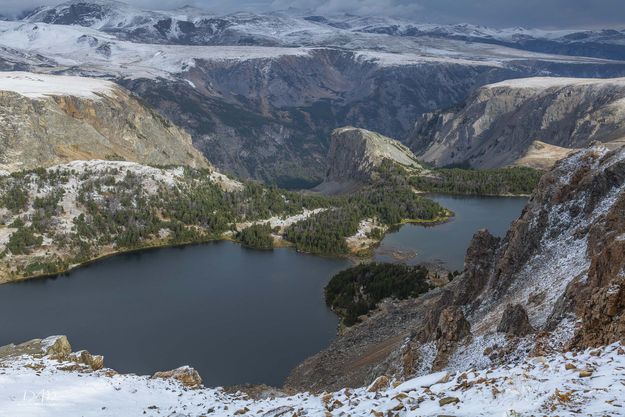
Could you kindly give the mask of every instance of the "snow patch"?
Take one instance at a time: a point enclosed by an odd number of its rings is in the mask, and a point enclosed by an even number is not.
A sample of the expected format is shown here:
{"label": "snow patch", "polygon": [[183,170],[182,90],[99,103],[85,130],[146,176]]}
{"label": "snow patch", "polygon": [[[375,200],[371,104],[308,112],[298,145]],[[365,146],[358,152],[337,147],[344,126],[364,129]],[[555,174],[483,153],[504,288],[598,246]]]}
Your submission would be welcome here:
{"label": "snow patch", "polygon": [[532,77],[528,78],[512,79],[487,85],[483,87],[491,89],[503,87],[519,89],[523,89],[527,88],[534,89],[547,89],[556,87],[579,86],[597,86],[612,85],[620,87],[625,87],[625,78],[602,79],[586,78],[547,77]]}
{"label": "snow patch", "polygon": [[13,92],[27,97],[36,99],[48,96],[72,96],[91,99],[98,99],[102,95],[110,95],[116,87],[114,83],[107,81],[91,78],[71,76],[62,76],[38,74],[26,72],[0,72],[0,90]]}

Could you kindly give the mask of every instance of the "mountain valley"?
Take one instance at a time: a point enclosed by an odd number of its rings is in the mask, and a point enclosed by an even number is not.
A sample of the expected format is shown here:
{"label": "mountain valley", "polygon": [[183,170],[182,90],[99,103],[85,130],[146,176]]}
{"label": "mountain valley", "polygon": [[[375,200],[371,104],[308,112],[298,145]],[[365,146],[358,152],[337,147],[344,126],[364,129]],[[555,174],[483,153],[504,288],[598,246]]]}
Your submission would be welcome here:
{"label": "mountain valley", "polygon": [[[427,416],[622,415],[625,344],[625,30],[493,28],[478,25],[418,23],[407,18],[292,9],[252,12],[218,13],[191,6],[168,10],[149,10],[113,0],[70,0],[57,5],[47,4],[11,17],[0,6],[0,274],[1,326],[7,331],[0,348],[0,415],[171,416]],[[96,352],[74,351],[68,340]],[[103,365],[110,352],[111,369]]]}
{"label": "mountain valley", "polygon": [[[499,35],[507,39],[526,38],[526,33],[515,34],[461,26],[411,28],[404,23],[342,17],[342,21],[276,14],[266,15],[237,14],[226,16],[208,16],[190,8],[172,12],[143,11],[117,2],[76,0],[30,13],[21,20],[0,22],[0,65],[7,70],[25,70],[101,77],[118,82],[150,104],[161,114],[189,131],[195,145],[216,167],[227,173],[293,188],[308,188],[322,181],[331,130],[351,124],[402,140],[406,139],[420,114],[459,105],[480,86],[508,79],[532,76],[616,77],[625,75],[625,67],[620,56],[592,57],[526,51],[513,42],[507,46],[497,45]],[[607,46],[617,41],[588,34],[587,39],[603,39]],[[535,32],[551,42],[558,34]]]}

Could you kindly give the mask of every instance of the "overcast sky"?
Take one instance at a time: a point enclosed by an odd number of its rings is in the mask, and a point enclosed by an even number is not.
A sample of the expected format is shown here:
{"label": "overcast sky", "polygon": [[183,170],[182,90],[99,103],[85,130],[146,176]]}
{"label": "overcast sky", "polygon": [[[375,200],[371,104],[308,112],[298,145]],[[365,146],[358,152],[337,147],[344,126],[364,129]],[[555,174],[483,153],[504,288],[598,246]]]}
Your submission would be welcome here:
{"label": "overcast sky", "polygon": [[[344,13],[384,16],[398,16],[421,22],[448,23],[470,23],[501,27],[517,26],[555,28],[562,27],[614,27],[625,28],[625,0],[230,0],[127,0],[126,2],[141,7],[155,9],[171,9],[187,4],[203,8],[218,13],[224,13],[244,10],[259,12],[286,9],[290,7],[307,9],[311,12],[321,14]],[[57,4],[62,0],[0,0],[0,14],[12,14],[42,5]]]}

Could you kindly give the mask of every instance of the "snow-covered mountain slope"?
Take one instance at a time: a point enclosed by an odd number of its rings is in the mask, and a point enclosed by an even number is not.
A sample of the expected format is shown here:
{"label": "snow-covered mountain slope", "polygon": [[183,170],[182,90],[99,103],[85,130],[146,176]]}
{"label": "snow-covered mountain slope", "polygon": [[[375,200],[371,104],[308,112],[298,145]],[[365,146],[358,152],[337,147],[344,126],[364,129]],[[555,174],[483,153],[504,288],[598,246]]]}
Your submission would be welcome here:
{"label": "snow-covered mountain slope", "polygon": [[[191,68],[196,60],[208,61],[265,59],[286,56],[307,55],[312,48],[340,48],[354,51],[355,59],[373,62],[381,66],[416,65],[430,63],[444,63],[464,65],[481,65],[495,67],[513,65],[515,61],[539,60],[553,63],[606,64],[611,62],[597,59],[534,53],[495,45],[435,39],[395,39],[386,35],[368,34],[357,34],[347,38],[340,36],[338,42],[332,39],[316,40],[307,33],[300,36],[310,41],[303,47],[292,48],[302,42],[283,42],[283,46],[243,45],[214,44],[198,46],[188,45],[164,45],[134,42],[120,39],[113,34],[99,30],[77,26],[54,25],[43,23],[29,23],[0,21],[0,46],[26,54],[43,56],[56,63],[56,70],[65,67],[75,67],[101,75],[134,78],[168,77],[185,72]],[[263,27],[259,31],[269,30]]]}
{"label": "snow-covered mountain slope", "polygon": [[593,79],[538,77],[533,78],[508,80],[482,87],[458,108],[425,114],[417,121],[410,142],[411,147],[423,160],[440,166],[451,165],[467,165],[478,168],[498,167],[512,164],[527,153],[535,140],[565,148],[582,148],[594,141],[609,142],[625,136],[625,79]]}
{"label": "snow-covered mountain slope", "polygon": [[118,374],[102,366],[101,358],[84,351],[73,353],[65,338],[51,337],[40,341],[36,340],[22,345],[0,348],[0,414],[13,417],[58,416],[155,416],[168,415],[201,416],[205,415],[277,417],[291,415],[318,417],[341,415],[366,416],[394,415],[399,417],[455,415],[470,416],[511,416],[530,415],[559,416],[579,414],[617,416],[625,405],[625,350],[618,343],[595,350],[531,358],[514,365],[462,372],[439,372],[408,380],[398,385],[382,377],[369,387],[343,390],[316,395],[305,393],[287,395],[275,390],[267,390],[267,395],[255,399],[242,392],[228,392],[220,388],[188,388],[199,380],[192,370],[183,368],[154,377]]}
{"label": "snow-covered mountain slope", "polygon": [[625,147],[611,152],[599,144],[564,159],[544,175],[523,211],[502,240],[483,230],[477,232],[467,251],[463,275],[442,288],[408,301],[388,301],[372,316],[341,334],[326,350],[308,359],[293,371],[287,381],[287,386],[298,388],[331,389],[368,383],[381,374],[406,378],[441,370],[458,371],[473,367],[479,369],[514,363],[526,357],[574,347],[599,346],[621,340],[625,337],[625,227]]}
{"label": "snow-covered mountain slope", "polygon": [[48,75],[23,72],[0,72],[0,144],[0,169],[11,171],[40,168],[76,160],[99,159],[112,159],[164,165],[174,164],[195,167],[208,167],[208,161],[192,146],[190,136],[140,102],[126,90],[114,83],[104,80],[80,77]]}
{"label": "snow-covered mountain slope", "polygon": [[529,51],[620,59],[625,58],[625,31],[613,30],[562,30],[554,31],[520,28],[497,29],[467,24],[446,25],[422,24],[386,17],[368,17],[348,15],[324,16],[305,15],[293,11],[264,14],[240,13],[219,16],[187,6],[174,11],[155,11],[138,9],[119,2],[106,0],[73,0],[54,6],[42,7],[26,15],[23,21],[85,26],[106,31],[129,40],[153,43],[171,43],[205,45],[212,44],[230,45],[299,46],[305,45],[344,46],[356,40],[392,37],[397,42],[428,38],[466,41],[512,47]]}
{"label": "snow-covered mountain slope", "polygon": [[[295,56],[308,55],[308,48],[268,48],[249,46],[214,46],[210,47],[142,44],[119,40],[113,36],[96,30],[78,27],[42,24],[27,24],[16,22],[0,22],[0,44],[10,58],[25,66],[30,65],[34,58],[40,56],[47,58],[46,65],[32,66],[35,70],[56,72],[69,69],[99,76],[130,78],[155,78],[160,77],[171,78],[176,74],[184,73],[194,66],[196,60],[221,61],[235,60],[239,61],[276,58],[284,55]],[[24,57],[21,61],[19,55]]]}
{"label": "snow-covered mountain slope", "polygon": [[[19,30],[31,31],[45,23],[71,26],[76,30],[87,28],[112,35],[119,40],[157,44],[286,47],[334,47],[351,50],[373,51],[362,55],[367,59],[374,59],[385,65],[412,64],[426,61],[430,59],[471,63],[483,62],[489,65],[495,65],[517,59],[538,59],[568,62],[576,62],[580,58],[564,57],[559,54],[540,54],[482,41],[506,36],[516,31],[499,31],[466,25],[447,26],[429,25],[418,25],[418,36],[405,36],[416,28],[409,23],[393,21],[387,18],[362,18],[347,16],[332,19],[294,16],[283,13],[265,14],[239,13],[223,16],[213,16],[198,9],[188,8],[171,11],[158,11],[140,10],[120,2],[105,0],[72,0],[57,6],[43,7],[26,16],[21,22],[35,23],[36,25],[19,26]],[[232,55],[243,59],[250,56],[249,49],[241,49],[238,54],[234,48]],[[471,43],[462,39],[455,39],[459,34],[476,37]],[[196,57],[199,50],[185,49],[185,54],[191,58]],[[372,52],[401,53],[402,59]],[[385,27],[396,27],[396,31],[381,30]],[[216,60],[222,57],[216,49]],[[31,33],[28,38],[36,38],[37,34]],[[29,49],[37,49],[37,45],[30,45]]]}

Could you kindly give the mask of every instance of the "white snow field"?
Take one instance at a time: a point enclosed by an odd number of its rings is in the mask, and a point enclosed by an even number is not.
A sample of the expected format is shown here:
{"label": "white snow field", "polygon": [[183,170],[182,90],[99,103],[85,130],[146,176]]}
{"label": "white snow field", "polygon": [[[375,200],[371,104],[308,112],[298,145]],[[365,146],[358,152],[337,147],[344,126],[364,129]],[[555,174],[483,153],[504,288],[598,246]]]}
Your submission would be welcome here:
{"label": "white snow field", "polygon": [[111,82],[92,78],[69,76],[55,76],[25,72],[0,72],[0,91],[8,91],[17,93],[30,98],[42,98],[48,96],[72,96],[93,99],[97,99],[99,94],[104,95],[108,95],[117,88],[115,84]]}
{"label": "white snow field", "polygon": [[488,43],[472,43],[451,39],[424,37],[401,37],[337,29],[292,18],[266,18],[236,15],[237,29],[245,33],[270,35],[281,46],[225,46],[213,45],[197,46],[130,42],[96,29],[105,23],[94,24],[93,28],[17,21],[0,21],[0,59],[38,67],[39,72],[52,68],[79,71],[88,75],[129,78],[170,78],[194,68],[197,60],[214,61],[239,61],[273,59],[284,56],[308,56],[316,50],[337,48],[353,52],[358,59],[372,62],[379,66],[388,67],[434,63],[500,67],[508,65],[518,60],[541,60],[551,62],[580,63],[607,63],[616,61],[594,58],[536,53]]}
{"label": "white snow field", "polygon": [[612,85],[621,87],[625,86],[625,78],[610,78],[606,79],[602,78],[577,78],[555,77],[532,77],[530,78],[511,79],[496,83],[485,85],[484,88],[497,88],[502,87],[522,89],[528,88],[535,89],[547,89],[556,87],[579,86],[601,86]]}
{"label": "white snow field", "polygon": [[442,372],[424,376],[377,390],[371,387],[314,395],[308,393],[254,400],[242,393],[230,394],[219,388],[188,389],[176,381],[132,375],[113,375],[107,369],[86,373],[58,369],[69,365],[46,357],[38,359],[24,355],[4,363],[0,371],[0,416],[15,417],[126,416],[290,416],[437,416],[442,415],[465,416],[623,416],[625,412],[625,352],[621,345],[616,344],[595,350],[530,358],[516,365],[454,373]]}

